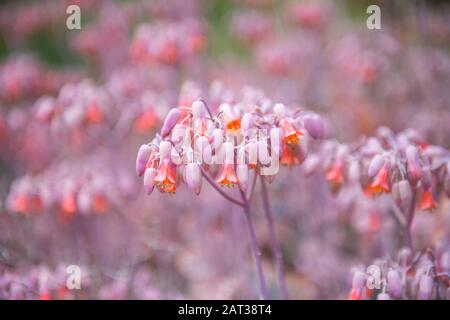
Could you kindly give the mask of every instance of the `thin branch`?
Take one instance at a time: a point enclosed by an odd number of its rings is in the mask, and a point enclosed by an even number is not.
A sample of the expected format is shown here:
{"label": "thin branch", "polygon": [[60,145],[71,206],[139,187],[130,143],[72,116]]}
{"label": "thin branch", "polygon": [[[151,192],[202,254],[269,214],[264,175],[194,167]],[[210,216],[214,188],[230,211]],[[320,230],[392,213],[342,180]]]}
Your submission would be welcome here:
{"label": "thin branch", "polygon": [[281,295],[283,299],[289,299],[288,293],[285,280],[283,257],[282,251],[277,240],[273,219],[272,211],[270,206],[266,183],[261,175],[260,177],[261,185],[261,192],[263,203],[265,213],[270,235],[270,243],[273,257],[274,256],[278,280],[280,287]]}
{"label": "thin branch", "polygon": [[250,245],[258,277],[259,286],[260,294],[260,299],[264,300],[268,297],[266,285],[263,271],[261,258],[262,254],[258,245],[253,224],[250,209],[249,203],[246,198],[245,192],[243,192],[241,188],[239,188],[244,204],[243,208],[247,227],[249,235]]}
{"label": "thin branch", "polygon": [[256,170],[256,168],[254,171],[253,180],[250,188],[248,193],[246,197],[247,201],[251,201],[250,200],[252,197],[256,184],[257,176],[258,176]]}

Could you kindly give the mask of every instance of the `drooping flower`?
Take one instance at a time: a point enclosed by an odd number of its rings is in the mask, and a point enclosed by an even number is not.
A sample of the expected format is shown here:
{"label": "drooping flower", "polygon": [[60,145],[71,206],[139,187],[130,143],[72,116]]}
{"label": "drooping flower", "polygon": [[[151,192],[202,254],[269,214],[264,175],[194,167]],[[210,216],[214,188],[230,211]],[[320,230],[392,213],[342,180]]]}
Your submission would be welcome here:
{"label": "drooping flower", "polygon": [[86,120],[89,123],[95,124],[99,123],[103,121],[104,115],[102,110],[97,103],[93,102],[94,103],[89,104],[86,108],[85,114]]}
{"label": "drooping flower", "polygon": [[160,157],[160,161],[159,165],[158,172],[154,179],[156,185],[161,192],[168,193],[175,193],[176,189],[176,165],[172,161],[170,156],[171,156],[172,145],[167,141],[161,142],[159,147]]}
{"label": "drooping flower", "polygon": [[343,165],[342,161],[338,160],[337,159],[328,170],[326,173],[326,179],[331,182],[337,185],[341,185],[344,181],[343,170]]}
{"label": "drooping flower", "polygon": [[282,151],[281,155],[280,162],[282,165],[291,166],[299,165],[300,161],[298,154],[298,146],[294,146],[286,144],[282,144]]}
{"label": "drooping flower", "polygon": [[299,143],[300,139],[299,140],[299,135],[302,136],[304,135],[301,131],[297,130],[293,124],[288,120],[286,119],[282,119],[280,125],[281,123],[281,127],[283,130],[283,142],[289,145],[294,145]]}
{"label": "drooping flower", "polygon": [[225,142],[223,145],[224,151],[225,149],[224,160],[220,172],[216,180],[216,182],[223,186],[227,186],[229,187],[238,184],[238,180],[235,172],[233,144],[230,142]]}
{"label": "drooping flower", "polygon": [[371,190],[376,194],[380,193],[381,192],[390,192],[391,188],[390,189],[389,178],[389,171],[388,166],[386,163],[378,172],[370,186]]}
{"label": "drooping flower", "polygon": [[228,187],[236,185],[238,182],[238,180],[236,176],[234,168],[234,164],[230,164],[224,163],[226,164],[223,164],[219,175],[216,181],[220,184],[224,186],[228,186]]}
{"label": "drooping flower", "polygon": [[419,208],[422,210],[426,210],[431,211],[437,207],[437,205],[433,197],[431,187],[430,189],[426,189],[423,191],[421,199],[419,204]]}

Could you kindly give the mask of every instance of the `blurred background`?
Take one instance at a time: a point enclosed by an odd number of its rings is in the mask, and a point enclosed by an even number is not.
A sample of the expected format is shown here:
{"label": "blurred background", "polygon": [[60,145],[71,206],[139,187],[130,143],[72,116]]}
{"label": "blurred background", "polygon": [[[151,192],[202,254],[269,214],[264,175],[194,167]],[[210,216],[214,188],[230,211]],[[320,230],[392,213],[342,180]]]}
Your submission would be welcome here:
{"label": "blurred background", "polygon": [[[450,7],[447,1],[386,1],[202,0],[97,1],[93,0],[29,1],[2,1],[0,5],[0,299],[243,299],[256,297],[255,278],[241,214],[208,188],[198,197],[181,187],[175,196],[160,194],[146,196],[134,169],[137,148],[157,134],[166,114],[174,106],[188,106],[200,96],[214,107],[222,101],[239,101],[260,90],[273,101],[316,111],[328,119],[329,136],[347,143],[374,134],[379,126],[388,126],[395,132],[414,127],[426,142],[450,148]],[[401,246],[399,237],[382,204],[360,203],[343,195],[336,198],[320,175],[306,178],[298,167],[283,169],[270,188],[279,239],[284,253],[287,283],[291,299],[345,299],[348,295],[350,270],[383,255],[393,255]],[[421,215],[414,228],[421,249],[448,241],[449,209],[446,203],[435,213]],[[272,298],[278,298],[276,276],[270,255],[268,236],[262,217],[260,200],[257,195],[254,200],[257,232]],[[65,285],[67,265],[80,265],[82,272],[82,290],[68,290]],[[381,30],[368,30],[366,8],[373,3],[381,8]],[[75,3],[81,10],[81,30],[68,30],[66,8]]]}

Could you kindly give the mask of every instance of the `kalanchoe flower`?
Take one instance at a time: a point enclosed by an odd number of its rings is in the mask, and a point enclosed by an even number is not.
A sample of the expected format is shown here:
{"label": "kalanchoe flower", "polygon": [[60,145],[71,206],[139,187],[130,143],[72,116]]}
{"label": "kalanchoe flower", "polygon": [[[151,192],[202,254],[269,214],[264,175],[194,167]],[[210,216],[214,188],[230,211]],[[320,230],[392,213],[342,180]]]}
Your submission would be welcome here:
{"label": "kalanchoe flower", "polygon": [[233,144],[230,142],[226,142],[222,145],[225,151],[225,156],[224,163],[222,164],[220,172],[216,180],[220,185],[226,186],[230,187],[236,185],[238,182],[235,171],[235,166],[232,158],[233,152]]}
{"label": "kalanchoe flower", "polygon": [[171,158],[172,146],[169,141],[162,141],[159,146],[159,154],[160,158],[159,163],[157,174],[154,179],[156,185],[161,192],[170,193],[175,193],[176,189],[176,182],[177,178],[176,165],[172,162]]}
{"label": "kalanchoe flower", "polygon": [[427,210],[431,211],[434,209],[436,209],[437,205],[433,197],[432,191],[431,188],[427,188],[429,189],[424,189],[422,195],[419,205],[419,208],[422,210]]}
{"label": "kalanchoe flower", "polygon": [[371,161],[368,170],[368,174],[369,178],[372,178],[376,176],[378,172],[382,169],[386,162],[386,158],[382,155],[376,155]]}
{"label": "kalanchoe flower", "polygon": [[348,147],[340,144],[337,148],[336,153],[335,160],[328,169],[325,176],[327,180],[331,182],[333,186],[337,188],[341,186],[344,182],[344,170],[345,158],[348,153]]}
{"label": "kalanchoe flower", "polygon": [[389,171],[389,166],[386,162],[378,172],[370,186],[373,192],[375,193],[386,192],[390,192]]}
{"label": "kalanchoe flower", "polygon": [[377,300],[391,300],[390,297],[391,296],[387,293],[380,293],[379,295],[378,293]]}

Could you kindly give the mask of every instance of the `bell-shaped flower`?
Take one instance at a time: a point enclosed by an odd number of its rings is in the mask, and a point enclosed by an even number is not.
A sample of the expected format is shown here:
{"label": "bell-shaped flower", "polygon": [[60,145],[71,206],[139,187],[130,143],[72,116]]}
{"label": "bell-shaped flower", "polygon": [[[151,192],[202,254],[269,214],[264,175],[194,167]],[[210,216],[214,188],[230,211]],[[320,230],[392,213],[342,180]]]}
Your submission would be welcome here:
{"label": "bell-shaped flower", "polygon": [[431,187],[429,188],[424,190],[422,194],[421,199],[419,204],[419,208],[422,210],[426,210],[431,211],[437,207],[437,205],[433,197],[432,191]]}
{"label": "bell-shaped flower", "polygon": [[172,146],[171,146],[170,142],[164,141],[160,143],[160,161],[159,165],[158,172],[154,179],[156,185],[161,192],[168,193],[175,193],[176,189],[176,165],[172,162],[171,157]]}
{"label": "bell-shaped flower", "polygon": [[386,162],[381,169],[378,172],[374,178],[373,182],[370,185],[372,192],[376,194],[382,192],[390,192],[391,188],[390,189],[389,176],[389,166]]}
{"label": "bell-shaped flower", "polygon": [[223,146],[225,151],[224,160],[219,174],[216,180],[217,183],[228,186],[235,186],[238,182],[235,171],[234,158],[234,150],[232,142],[225,142]]}

